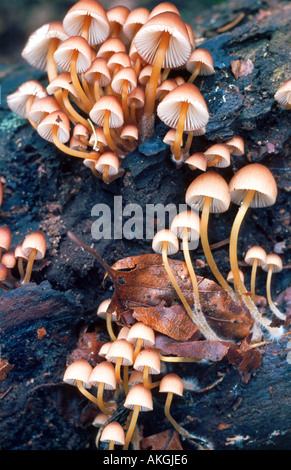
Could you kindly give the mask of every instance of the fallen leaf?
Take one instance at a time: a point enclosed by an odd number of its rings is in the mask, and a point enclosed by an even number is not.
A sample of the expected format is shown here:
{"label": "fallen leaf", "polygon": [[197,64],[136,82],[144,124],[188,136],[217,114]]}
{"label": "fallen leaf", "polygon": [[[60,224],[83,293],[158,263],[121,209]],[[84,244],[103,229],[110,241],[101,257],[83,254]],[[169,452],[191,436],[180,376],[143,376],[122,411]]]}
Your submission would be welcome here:
{"label": "fallen leaf", "polygon": [[0,362],[0,380],[5,380],[8,374],[14,367],[14,365],[9,364],[7,360],[3,359],[1,359]]}
{"label": "fallen leaf", "polygon": [[178,432],[174,430],[167,430],[160,433],[146,437],[141,440],[140,445],[141,450],[163,450],[172,451],[183,450]]}
{"label": "fallen leaf", "polygon": [[238,59],[230,62],[232,71],[236,79],[246,76],[252,73],[254,69],[254,65],[252,61],[248,58],[246,61]]}

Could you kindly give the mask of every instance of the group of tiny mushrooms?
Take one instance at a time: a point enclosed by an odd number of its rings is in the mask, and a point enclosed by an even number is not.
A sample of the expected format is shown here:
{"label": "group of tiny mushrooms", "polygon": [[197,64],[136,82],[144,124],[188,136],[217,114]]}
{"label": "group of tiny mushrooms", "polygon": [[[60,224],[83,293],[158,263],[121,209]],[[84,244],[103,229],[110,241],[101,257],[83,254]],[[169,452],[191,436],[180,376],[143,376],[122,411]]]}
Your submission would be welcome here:
{"label": "group of tiny mushrooms", "polygon": [[[172,160],[179,166],[185,164],[199,173],[186,191],[185,202],[191,209],[178,214],[173,221],[170,228],[159,231],[153,239],[152,249],[162,255],[164,266],[175,291],[190,317],[205,339],[217,341],[221,340],[207,322],[200,304],[198,284],[188,244],[201,242],[206,259],[215,279],[235,301],[244,303],[254,320],[252,342],[259,341],[264,333],[273,340],[281,338],[285,328],[271,326],[272,319],[262,315],[255,301],[255,286],[257,267],[267,271],[266,293],[271,312],[284,322],[285,316],[272,301],[271,290],[272,274],[283,269],[281,257],[274,253],[267,254],[261,246],[254,246],[246,253],[245,262],[252,266],[250,292],[246,287],[238,262],[238,238],[241,225],[249,208],[263,208],[275,204],[277,196],[277,185],[271,172],[261,164],[249,164],[237,171],[229,183],[214,169],[230,166],[232,157],[244,155],[244,140],[238,135],[223,143],[216,143],[205,151],[190,155],[191,145],[196,136],[204,135],[209,118],[207,105],[199,89],[194,83],[197,76],[207,76],[215,73],[212,56],[205,48],[195,48],[195,37],[192,27],[183,21],[176,6],[168,2],[161,3],[151,11],[146,8],[136,8],[131,11],[126,6],[118,6],[106,11],[96,0],[80,0],[69,9],[62,21],[52,22],[44,25],[31,34],[22,52],[23,58],[35,68],[47,72],[47,87],[34,80],[26,81],[6,99],[12,112],[28,120],[41,137],[52,143],[63,153],[80,158],[94,174],[108,184],[124,174],[121,165],[125,156],[153,134],[156,115],[170,128],[163,140],[171,147]],[[106,313],[111,299],[99,305],[98,314],[105,317],[110,341],[100,349],[99,354],[104,360],[93,367],[88,361],[81,359],[70,364],[64,373],[64,381],[76,387],[101,410],[93,424],[100,427],[96,440],[96,446],[101,441],[108,442],[111,450],[116,445],[128,449],[134,436],[139,412],[153,410],[152,389],[159,387],[160,393],[166,393],[165,415],[182,436],[191,437],[171,416],[170,408],[173,395],[183,396],[183,381],[175,374],[166,374],[160,381],[152,382],[152,375],[161,373],[160,362],[168,360],[155,349],[155,331],[139,321],[130,327],[121,327],[116,336],[112,327],[114,315]],[[230,271],[226,279],[222,274],[214,259],[208,238],[208,222],[211,213],[222,213],[228,210],[231,202],[239,206],[231,231],[229,247]],[[33,260],[42,258],[46,250],[45,236],[40,232],[35,232],[26,237],[21,248],[15,250],[14,257],[19,259],[20,284],[29,282]],[[194,309],[188,304],[171,269],[167,256],[176,254],[181,247],[193,286]],[[125,395],[124,407],[131,410],[125,429],[113,418],[116,402],[103,402],[103,390],[113,391],[118,396],[121,390]],[[9,277],[2,275],[9,267],[6,263],[10,250],[9,228],[0,226],[1,287],[5,281],[9,283]],[[291,109],[291,80],[287,80],[276,92],[275,99],[284,109]],[[23,258],[28,260],[26,274],[21,266]],[[190,72],[187,80],[180,74],[182,70]],[[96,395],[87,391],[92,387],[98,388]],[[192,360],[186,357],[175,360]]]}

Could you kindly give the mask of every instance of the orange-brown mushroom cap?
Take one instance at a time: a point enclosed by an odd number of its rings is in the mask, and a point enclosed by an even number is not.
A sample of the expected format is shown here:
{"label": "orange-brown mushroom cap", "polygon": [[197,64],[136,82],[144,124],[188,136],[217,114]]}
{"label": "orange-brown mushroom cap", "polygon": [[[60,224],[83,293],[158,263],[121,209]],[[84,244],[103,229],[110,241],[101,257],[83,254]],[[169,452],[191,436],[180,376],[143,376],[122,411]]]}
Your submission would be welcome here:
{"label": "orange-brown mushroom cap", "polygon": [[37,128],[39,135],[46,140],[53,143],[52,131],[54,126],[58,126],[58,133],[57,131],[58,139],[63,143],[69,142],[70,136],[70,123],[69,119],[65,113],[61,111],[55,111],[44,118],[40,123]]}
{"label": "orange-brown mushroom cap", "polygon": [[5,250],[9,250],[11,244],[12,238],[12,234],[10,229],[7,225],[3,225],[1,226],[0,227],[0,248],[4,249]]}
{"label": "orange-brown mushroom cap", "polygon": [[246,253],[244,259],[247,264],[252,265],[255,259],[256,261],[257,259],[257,264],[258,266],[262,266],[266,261],[266,255],[267,257],[265,250],[261,247],[257,245],[256,246],[252,246]]}
{"label": "orange-brown mushroom cap", "polygon": [[198,63],[201,63],[201,67],[199,73],[199,75],[203,75],[205,76],[210,75],[215,73],[212,56],[209,51],[203,48],[198,48],[193,51],[186,64],[186,68],[189,72],[193,72]]}
{"label": "orange-brown mushroom cap", "polygon": [[87,41],[83,37],[79,36],[72,36],[63,42],[62,42],[54,54],[54,58],[56,63],[62,71],[70,72],[71,68],[71,60],[73,55],[75,51],[78,51],[78,57],[76,63],[76,68],[78,73],[83,73],[87,71],[91,65],[92,59],[92,50]]}
{"label": "orange-brown mushroom cap", "polygon": [[230,204],[230,195],[227,183],[221,175],[213,171],[207,171],[196,178],[188,187],[185,198],[187,204],[194,209],[198,210],[202,210],[205,197],[208,197],[212,198],[210,209],[210,212],[217,212],[215,213],[225,212],[228,208]]}
{"label": "orange-brown mushroom cap", "polygon": [[111,422],[107,424],[104,428],[100,437],[100,441],[104,442],[108,442],[113,441],[115,444],[120,445],[124,445],[125,440],[125,436],[124,431],[121,425],[121,424],[116,421],[111,421]]}
{"label": "orange-brown mushroom cap", "polygon": [[165,375],[161,380],[159,388],[159,392],[164,393],[173,393],[179,396],[183,396],[183,391],[184,387],[182,379],[176,374],[172,373]]}
{"label": "orange-brown mushroom cap", "polygon": [[26,236],[22,244],[22,250],[24,254],[29,258],[30,252],[34,249],[38,250],[37,251],[35,257],[36,261],[44,258],[46,252],[47,246],[46,238],[43,232],[39,231],[35,231],[37,232],[33,232]]}
{"label": "orange-brown mushroom cap", "polygon": [[212,164],[211,163],[217,160],[215,166],[220,168],[224,168],[229,166],[230,164],[230,151],[227,145],[222,143],[217,143],[208,148],[204,153],[208,163]]}
{"label": "orange-brown mushroom cap", "polygon": [[105,113],[108,109],[110,111],[109,126],[113,128],[122,127],[124,120],[123,113],[121,104],[117,97],[113,95],[103,95],[94,105],[89,114],[92,121],[101,126],[103,125]]}

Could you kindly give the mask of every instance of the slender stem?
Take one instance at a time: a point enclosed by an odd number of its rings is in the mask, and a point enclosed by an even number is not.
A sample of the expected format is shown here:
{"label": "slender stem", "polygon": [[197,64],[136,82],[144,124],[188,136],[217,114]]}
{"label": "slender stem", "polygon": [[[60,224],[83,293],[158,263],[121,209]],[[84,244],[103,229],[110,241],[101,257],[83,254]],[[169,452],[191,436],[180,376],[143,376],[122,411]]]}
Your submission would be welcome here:
{"label": "slender stem", "polygon": [[25,273],[23,265],[23,258],[19,257],[18,260],[18,269],[20,277],[21,282],[22,281],[25,275]]}
{"label": "slender stem", "polygon": [[114,440],[111,440],[109,441],[108,450],[114,450],[115,442]]}
{"label": "slender stem", "polygon": [[135,405],[133,410],[130,423],[126,434],[125,441],[123,448],[123,450],[128,450],[129,445],[135,428],[137,421],[140,409],[140,405]]}
{"label": "slender stem", "polygon": [[100,99],[101,96],[100,91],[100,73],[97,73],[96,76],[94,83],[94,95],[96,102]]}
{"label": "slender stem", "polygon": [[121,374],[121,368],[123,359],[122,357],[118,357],[115,366],[115,371],[116,381],[118,384],[122,383]]}
{"label": "slender stem", "polygon": [[81,36],[85,38],[88,42],[89,34],[89,33],[91,22],[92,17],[90,15],[86,15],[83,25],[82,30]]}
{"label": "slender stem", "polygon": [[[113,410],[110,410],[106,407],[104,402],[103,400],[104,384],[105,386],[104,382],[100,382],[98,385],[97,396],[97,404],[101,412],[108,415],[112,415],[113,414]],[[110,404],[108,405],[110,406],[114,405],[112,404],[114,403]]]}
{"label": "slender stem", "polygon": [[125,124],[129,122],[129,112],[127,100],[128,98],[128,80],[124,80],[122,88],[122,106],[124,117]]}
{"label": "slender stem", "polygon": [[146,92],[145,108],[144,111],[146,115],[152,115],[154,110],[156,95],[156,91],[160,74],[169,44],[170,38],[170,34],[167,32],[163,32],[161,38],[159,46],[156,55],[152,70],[151,76],[149,80]]}
{"label": "slender stem", "polygon": [[174,157],[176,161],[180,161],[181,159],[181,145],[183,137],[184,128],[187,115],[187,114],[189,103],[185,102],[181,103],[180,115],[179,117],[175,135],[174,148],[173,146],[174,152]]}
{"label": "slender stem", "polygon": [[67,111],[72,118],[73,122],[78,122],[82,124],[90,131],[91,131],[91,127],[87,120],[88,119],[83,118],[75,109],[70,102],[69,99],[68,94],[69,96],[69,91],[64,89],[62,91],[62,95],[63,103]]}
{"label": "slender stem", "polygon": [[88,83],[85,79],[83,75],[81,80],[82,82],[82,86],[86,95],[90,100],[91,101],[91,105],[93,106],[95,102],[95,98],[92,94],[92,90],[90,88]]}
{"label": "slender stem", "polygon": [[195,69],[190,77],[188,81],[188,83],[193,83],[199,74],[202,64],[201,62],[198,62],[195,68]]}
{"label": "slender stem", "polygon": [[30,95],[26,103],[26,116],[29,122],[34,129],[37,129],[37,124],[32,121],[29,115],[31,107],[35,99],[35,97],[34,95]]}
{"label": "slender stem", "polygon": [[270,325],[271,321],[262,316],[251,299],[247,294],[247,291],[242,280],[240,276],[237,257],[237,252],[238,236],[241,225],[247,211],[252,201],[255,194],[255,190],[248,190],[243,202],[238,211],[232,226],[230,237],[229,253],[231,269],[233,274],[234,279],[234,283],[236,291],[243,302],[246,305],[255,321],[262,325],[266,327]]}
{"label": "slender stem", "polygon": [[116,337],[113,331],[112,324],[112,315],[111,313],[107,313],[106,316],[106,324],[108,333],[112,342],[116,340]]}
{"label": "slender stem", "polygon": [[273,302],[271,292],[271,282],[273,271],[273,265],[270,265],[268,270],[266,286],[267,299],[270,307],[272,311],[276,316],[282,320],[284,320],[286,319],[286,315],[281,312],[280,311],[275,305]]}
{"label": "slender stem", "polygon": [[[55,62],[54,58],[54,54],[58,47],[59,43],[59,39],[57,38],[53,38],[52,40],[48,51],[46,65],[47,63],[47,73],[49,82],[52,82],[57,76],[57,71]],[[58,90],[58,91],[54,93],[54,96],[59,105],[61,106],[62,102],[62,94],[61,90]]]}
{"label": "slender stem", "polygon": [[72,55],[70,69],[72,81],[77,93],[80,100],[83,104],[88,112],[92,109],[92,104],[90,100],[87,96],[82,87],[80,83],[77,71],[77,62],[79,51],[75,50]]}
{"label": "slender stem", "polygon": [[253,261],[251,275],[251,298],[254,303],[255,300],[255,292],[256,276],[258,263],[258,259],[256,257]]}
{"label": "slender stem", "polygon": [[193,436],[180,426],[172,416],[170,412],[170,409],[173,397],[173,392],[168,392],[164,408],[165,415],[168,420],[170,421],[173,426],[178,432],[181,435],[190,439],[193,439]]}
{"label": "slender stem", "polygon": [[133,362],[135,362],[135,360],[141,349],[143,343],[143,339],[142,338],[138,338],[136,342],[134,351],[133,356]]}
{"label": "slender stem", "polygon": [[85,159],[89,159],[94,161],[98,161],[99,155],[92,154],[88,152],[84,152],[73,149],[63,144],[59,139],[57,134],[58,132],[58,126],[54,124],[52,131],[52,135],[53,141],[56,147],[61,151],[69,155]]}
{"label": "slender stem", "polygon": [[37,251],[36,249],[32,249],[29,255],[27,264],[25,276],[22,282],[22,284],[26,284],[30,282],[31,274],[35,258]]}
{"label": "slender stem", "polygon": [[165,356],[160,353],[160,360],[163,362],[168,362],[173,363],[171,362],[177,363],[181,362],[183,363],[187,363],[187,362],[191,363],[196,362],[200,362],[200,360],[192,357],[173,356]]}
{"label": "slender stem", "polygon": [[163,242],[162,257],[164,265],[164,266],[172,284],[175,290],[183,305],[194,324],[197,326],[197,324],[195,316],[192,310],[180,288],[177,282],[169,265],[167,254],[167,242]]}
{"label": "slender stem", "polygon": [[151,389],[157,387],[160,383],[160,381],[155,382],[151,382],[151,379],[149,373],[149,366],[145,366],[143,372],[143,384],[147,389]]}
{"label": "slender stem", "polygon": [[103,129],[106,141],[109,148],[115,153],[119,155],[122,153],[121,151],[113,141],[110,131],[109,123],[110,115],[111,114],[110,110],[106,110],[105,112],[103,124]]}
{"label": "slender stem", "polygon": [[130,115],[132,123],[136,124],[137,123],[136,114],[136,100],[133,100],[130,106]]}
{"label": "slender stem", "polygon": [[103,181],[108,184],[109,182],[109,168],[110,168],[108,164],[107,163],[104,167],[103,174]]}
{"label": "slender stem", "polygon": [[199,290],[197,278],[194,270],[189,251],[188,240],[188,235],[189,229],[185,228],[183,232],[183,252],[186,264],[190,277],[192,283],[195,309],[197,325],[198,325],[201,332],[207,339],[212,340],[219,340],[218,336],[217,336],[209,326],[204,317],[201,306]]}
{"label": "slender stem", "polygon": [[187,136],[187,138],[185,146],[183,151],[184,155],[187,155],[189,153],[192,142],[193,141],[194,131],[190,131]]}
{"label": "slender stem", "polygon": [[92,402],[98,405],[98,401],[96,397],[89,392],[88,391],[83,385],[82,381],[81,380],[77,380],[77,387],[82,394],[83,395]]}
{"label": "slender stem", "polygon": [[211,270],[214,276],[218,282],[225,290],[229,294],[231,298],[237,301],[238,300],[235,294],[219,270],[217,266],[213,257],[209,243],[208,236],[208,225],[210,210],[212,199],[211,197],[205,197],[202,210],[201,217],[201,240],[202,246],[206,259]]}
{"label": "slender stem", "polygon": [[126,395],[128,394],[129,390],[129,381],[128,383],[129,375],[129,367],[126,365],[124,365],[123,370],[123,386],[125,394]]}

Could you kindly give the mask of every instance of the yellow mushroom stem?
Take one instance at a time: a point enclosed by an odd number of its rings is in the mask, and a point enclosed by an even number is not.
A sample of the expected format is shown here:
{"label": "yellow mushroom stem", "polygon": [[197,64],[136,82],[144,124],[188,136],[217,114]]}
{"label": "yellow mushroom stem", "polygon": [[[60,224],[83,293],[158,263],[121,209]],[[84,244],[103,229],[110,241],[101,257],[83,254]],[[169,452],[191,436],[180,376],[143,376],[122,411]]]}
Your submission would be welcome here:
{"label": "yellow mushroom stem", "polygon": [[54,124],[52,131],[52,135],[53,141],[55,145],[60,151],[69,155],[74,156],[79,158],[88,159],[96,162],[99,158],[100,155],[94,154],[92,154],[88,152],[79,151],[71,148],[63,144],[59,139],[57,133],[58,135],[58,126]]}
{"label": "yellow mushroom stem", "polygon": [[197,277],[194,270],[189,251],[188,236],[189,229],[186,227],[183,232],[183,238],[182,240],[184,257],[186,264],[190,277],[192,284],[194,300],[194,304],[196,316],[196,321],[202,334],[206,337],[206,339],[215,341],[220,339],[209,326],[204,317],[201,306],[199,290],[198,284]]}
{"label": "yellow mushroom stem", "polygon": [[97,403],[98,407],[102,413],[109,415],[112,415],[114,411],[107,408],[115,405],[115,403],[105,403],[103,400],[104,386],[105,386],[104,382],[100,382],[98,385],[97,394]]}
{"label": "yellow mushroom stem", "polygon": [[210,210],[212,199],[211,197],[205,196],[201,214],[201,230],[200,228],[202,246],[207,262],[214,276],[218,282],[226,291],[230,297],[234,300],[238,300],[234,292],[225,279],[219,270],[215,261],[213,257],[209,243],[208,236],[208,225]]}
{"label": "yellow mushroom stem", "polygon": [[187,136],[187,137],[184,149],[183,151],[186,156],[189,153],[191,145],[192,145],[192,143],[194,135],[194,131],[190,131]]}
{"label": "yellow mushroom stem", "polygon": [[130,117],[133,124],[136,124],[137,123],[136,112],[136,100],[133,100],[130,106]]}
{"label": "yellow mushroom stem", "polygon": [[255,300],[255,294],[256,276],[258,263],[258,259],[256,257],[253,261],[251,273],[251,298],[254,303]]}
{"label": "yellow mushroom stem", "polygon": [[96,101],[94,95],[94,94],[87,81],[85,79],[83,74],[81,79],[82,85],[83,88],[85,93],[90,100],[92,106],[94,105]]}
{"label": "yellow mushroom stem", "polygon": [[212,167],[216,165],[221,159],[221,157],[220,156],[216,156],[212,161],[208,162],[207,163],[207,167]]}
{"label": "yellow mushroom stem", "polygon": [[110,440],[108,446],[108,450],[114,450],[115,446],[115,442],[114,440]]}
{"label": "yellow mushroom stem", "polygon": [[273,271],[273,265],[271,264],[268,269],[266,287],[267,299],[270,307],[272,311],[279,319],[284,320],[286,319],[286,315],[279,310],[274,303],[272,299],[271,290],[271,282]]}
{"label": "yellow mushroom stem", "polygon": [[131,418],[127,431],[125,438],[125,442],[123,446],[123,450],[128,450],[129,445],[133,435],[136,425],[138,417],[140,410],[140,405],[135,405],[133,410],[132,413]]}
{"label": "yellow mushroom stem", "polygon": [[34,262],[37,251],[36,249],[32,249],[28,257],[28,260],[25,275],[23,279],[22,284],[26,284],[30,282],[31,275]]}
{"label": "yellow mushroom stem", "polygon": [[97,73],[95,78],[94,85],[94,95],[96,102],[100,99],[101,95],[100,86],[100,73]]}
{"label": "yellow mushroom stem", "polygon": [[115,364],[115,372],[116,380],[117,384],[121,384],[122,382],[121,374],[121,370],[123,359],[123,357],[118,357]]}
{"label": "yellow mushroom stem", "polygon": [[145,366],[143,370],[143,384],[147,389],[151,389],[156,387],[159,386],[160,382],[161,381],[152,382],[149,373],[149,366]]}
{"label": "yellow mushroom stem", "polygon": [[[50,45],[47,56],[46,66],[48,78],[49,82],[53,81],[57,76],[58,75],[54,58],[54,54],[58,47],[59,43],[59,39],[57,38],[53,38]],[[54,93],[54,96],[59,105],[61,106],[62,102],[62,94],[61,90],[58,90],[58,91]]]}
{"label": "yellow mushroom stem", "polygon": [[247,294],[247,290],[240,276],[238,264],[237,255],[238,236],[241,225],[246,213],[253,199],[255,194],[255,190],[248,190],[244,199],[238,211],[232,226],[230,237],[229,252],[231,270],[233,274],[234,281],[234,285],[237,293],[245,305],[246,305],[255,321],[263,326],[268,327],[271,323],[269,319],[263,317],[258,310],[252,300]]}
{"label": "yellow mushroom stem", "polygon": [[141,58],[138,54],[134,63],[134,69],[138,77],[142,63]]}
{"label": "yellow mushroom stem", "polygon": [[85,107],[87,112],[91,111],[92,105],[91,100],[89,99],[81,85],[78,75],[77,70],[77,62],[79,51],[75,50],[72,55],[71,60],[70,66],[70,70],[72,81],[78,95],[79,100],[82,102]]}
{"label": "yellow mushroom stem", "polygon": [[104,115],[103,126],[103,130],[104,134],[107,144],[111,151],[117,154],[117,155],[121,155],[123,153],[116,144],[115,144],[111,135],[109,124],[109,121],[111,112],[110,110],[106,110]]}
{"label": "yellow mushroom stem", "polygon": [[104,167],[103,174],[103,180],[105,183],[109,183],[109,169],[110,167],[107,163]]}
{"label": "yellow mushroom stem", "polygon": [[133,357],[133,362],[135,362],[135,360],[140,351],[143,344],[143,339],[141,338],[137,338],[137,339],[134,350]]}
{"label": "yellow mushroom stem", "polygon": [[112,324],[112,314],[110,313],[106,313],[106,324],[108,333],[112,342],[116,340],[116,336],[113,331]]}
{"label": "yellow mushroom stem", "polygon": [[187,363],[200,362],[200,360],[193,357],[172,356],[166,356],[160,353],[159,352],[160,360],[163,362],[169,362],[180,363],[178,362]]}
{"label": "yellow mushroom stem", "polygon": [[202,66],[202,62],[198,62],[196,66],[189,79],[188,78],[188,83],[193,83],[199,74],[200,71]]}
{"label": "yellow mushroom stem", "polygon": [[76,123],[80,123],[86,127],[89,131],[91,131],[91,127],[87,119],[83,118],[75,109],[70,102],[69,97],[69,90],[63,89],[62,92],[62,98],[63,104],[65,108],[69,114],[72,119],[71,120]]}
{"label": "yellow mushroom stem", "polygon": [[89,35],[89,31],[91,23],[92,17],[90,15],[86,15],[82,28],[81,36],[84,37],[88,42]]}
{"label": "yellow mushroom stem", "polygon": [[122,106],[124,117],[125,124],[129,122],[129,111],[127,102],[128,96],[128,80],[124,80],[122,88],[122,92],[121,96]]}
{"label": "yellow mushroom stem", "polygon": [[171,70],[170,68],[165,68],[162,74],[161,81],[161,82],[165,81],[168,77],[169,74]]}
{"label": "yellow mushroom stem", "polygon": [[188,314],[195,325],[198,326],[197,323],[195,316],[192,310],[180,288],[174,276],[169,264],[167,254],[167,247],[168,243],[166,240],[164,243],[163,241],[162,256],[164,266],[172,284],[177,294]]}
{"label": "yellow mushroom stem", "polygon": [[180,110],[180,113],[178,121],[175,135],[175,139],[173,147],[174,154],[174,158],[177,162],[181,160],[181,145],[183,137],[184,128],[187,115],[188,108],[190,104],[186,102],[182,102]]}
{"label": "yellow mushroom stem", "polygon": [[146,93],[145,106],[144,111],[146,115],[152,116],[154,111],[156,96],[156,91],[160,74],[169,44],[170,38],[170,34],[167,32],[163,32],[161,38],[159,46],[157,50],[155,60],[152,69],[151,75],[147,86]]}
{"label": "yellow mushroom stem", "polygon": [[172,416],[170,411],[171,405],[173,398],[173,392],[168,392],[164,408],[164,412],[166,417],[171,423],[176,430],[177,430],[179,434],[185,437],[192,439],[194,437],[193,436],[180,426]]}
{"label": "yellow mushroom stem", "polygon": [[92,394],[84,387],[82,382],[81,380],[77,380],[77,387],[78,389],[82,394],[84,396],[92,402],[98,405],[98,401],[96,397]]}

